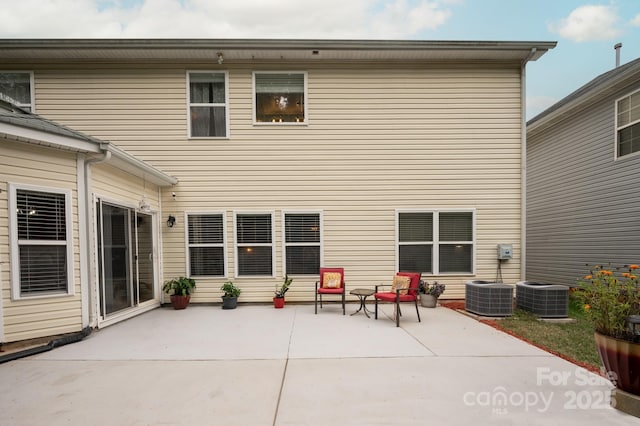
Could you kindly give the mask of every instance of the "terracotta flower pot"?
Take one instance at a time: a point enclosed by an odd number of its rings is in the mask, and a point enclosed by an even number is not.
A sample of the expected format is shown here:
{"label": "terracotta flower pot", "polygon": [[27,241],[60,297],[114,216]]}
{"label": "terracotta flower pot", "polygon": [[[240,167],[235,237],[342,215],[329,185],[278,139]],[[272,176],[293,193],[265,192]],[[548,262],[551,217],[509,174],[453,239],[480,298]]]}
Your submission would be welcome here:
{"label": "terracotta flower pot", "polygon": [[607,372],[615,373],[611,379],[618,389],[622,390],[629,393],[640,396],[640,344],[603,335],[599,333],[595,333],[595,338],[597,349],[603,365]]}
{"label": "terracotta flower pot", "polygon": [[273,298],[274,308],[279,309],[284,307],[285,302],[285,298],[283,297],[277,298],[279,297],[275,297]]}
{"label": "terracotta flower pot", "polygon": [[171,295],[170,298],[173,307],[177,310],[184,309],[188,306],[190,299],[190,295],[185,296],[179,295]]}

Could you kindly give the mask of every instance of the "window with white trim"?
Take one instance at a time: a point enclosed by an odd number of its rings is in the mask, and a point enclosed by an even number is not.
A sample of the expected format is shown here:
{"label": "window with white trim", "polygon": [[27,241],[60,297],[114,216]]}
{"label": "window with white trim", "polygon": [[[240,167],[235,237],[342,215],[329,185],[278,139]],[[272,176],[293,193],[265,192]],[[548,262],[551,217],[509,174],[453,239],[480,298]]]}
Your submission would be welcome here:
{"label": "window with white trim", "polygon": [[187,73],[188,77],[188,93],[189,123],[189,137],[194,138],[226,138],[228,134],[228,95],[227,72],[191,71]]}
{"label": "window with white trim", "polygon": [[44,295],[64,295],[73,293],[73,248],[71,200],[71,192],[66,190],[44,189],[10,185],[10,224],[12,235],[12,289],[14,298]]}
{"label": "window with white trim", "polygon": [[474,211],[420,211],[418,212],[398,212],[397,217],[398,247],[398,266],[400,271],[417,272],[434,275],[445,274],[472,274],[474,269]]}
{"label": "window with white trim", "polygon": [[640,151],[640,91],[635,92],[617,101],[616,106],[617,113],[616,120],[617,148],[617,156],[619,157]]}
{"label": "window with white trim", "polygon": [[236,239],[236,260],[237,276],[273,276],[275,255],[274,254],[273,215],[269,213],[237,213],[235,217]]}
{"label": "window with white trim", "polygon": [[28,111],[33,111],[33,92],[32,88],[33,76],[33,72],[23,71],[0,71],[0,99],[10,103]]}
{"label": "window with white trim", "polygon": [[188,253],[189,275],[194,276],[221,277],[226,276],[225,257],[224,214],[187,214],[188,249]]}
{"label": "window with white trim", "polygon": [[285,264],[285,270],[288,275],[317,275],[320,267],[321,259],[321,226],[319,213],[284,213]]}
{"label": "window with white trim", "polygon": [[254,72],[254,123],[289,124],[304,124],[306,120],[305,107],[307,74],[303,72]]}

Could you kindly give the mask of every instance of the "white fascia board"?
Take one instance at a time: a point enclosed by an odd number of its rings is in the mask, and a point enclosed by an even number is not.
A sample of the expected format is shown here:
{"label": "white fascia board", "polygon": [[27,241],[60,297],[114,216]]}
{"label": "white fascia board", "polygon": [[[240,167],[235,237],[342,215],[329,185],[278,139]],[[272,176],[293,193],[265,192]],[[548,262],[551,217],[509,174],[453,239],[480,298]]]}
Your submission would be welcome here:
{"label": "white fascia board", "polygon": [[169,175],[126,152],[112,144],[106,144],[102,146],[106,149],[104,150],[111,152],[112,157],[109,163],[119,168],[136,176],[145,178],[148,181],[160,186],[169,186],[177,184],[178,179]]}
{"label": "white fascia board", "polygon": [[12,140],[34,144],[49,146],[54,148],[72,150],[72,151],[88,153],[101,153],[100,145],[90,141],[73,138],[66,136],[53,134],[48,132],[37,130],[0,122],[0,135]]}

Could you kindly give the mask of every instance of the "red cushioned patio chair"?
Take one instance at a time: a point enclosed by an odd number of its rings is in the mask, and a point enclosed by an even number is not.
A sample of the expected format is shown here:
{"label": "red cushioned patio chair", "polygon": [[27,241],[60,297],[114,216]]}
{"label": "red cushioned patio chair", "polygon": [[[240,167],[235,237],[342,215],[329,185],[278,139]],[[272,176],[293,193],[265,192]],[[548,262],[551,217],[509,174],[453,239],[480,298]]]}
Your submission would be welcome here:
{"label": "red cushioned patio chair", "polygon": [[318,311],[318,298],[320,301],[320,307],[322,310],[322,299],[323,295],[340,295],[342,305],[343,315],[345,315],[345,293],[344,268],[326,268],[320,267],[320,280],[315,282],[315,315]]}
{"label": "red cushioned patio chair", "polygon": [[[394,284],[390,291],[379,291],[379,287],[383,287],[385,285],[376,285],[374,297],[375,303],[375,318],[377,321],[378,315],[378,302],[381,301],[395,304],[394,310],[394,314],[396,322],[396,326],[399,327],[399,321],[401,314],[400,303],[413,302],[416,308],[418,322],[421,322],[418,306],[418,294],[419,284],[421,277],[421,273],[402,272],[398,272],[394,278]],[[397,277],[408,277],[409,281],[408,286],[404,285],[402,279],[397,279]],[[404,280],[405,285],[407,280]]]}

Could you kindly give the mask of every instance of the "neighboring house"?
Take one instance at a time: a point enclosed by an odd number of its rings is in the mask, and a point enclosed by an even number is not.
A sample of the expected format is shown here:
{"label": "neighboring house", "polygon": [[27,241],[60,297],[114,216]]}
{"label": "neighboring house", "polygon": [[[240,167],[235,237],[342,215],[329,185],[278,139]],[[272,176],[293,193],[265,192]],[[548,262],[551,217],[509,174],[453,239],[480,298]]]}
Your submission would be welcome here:
{"label": "neighboring house", "polygon": [[588,272],[588,265],[626,265],[640,262],[640,106],[640,58],[599,76],[528,122],[527,127],[527,215],[526,278],[532,280],[571,285]]}
{"label": "neighboring house", "polygon": [[[67,206],[82,210],[67,212],[67,245],[73,248],[74,277],[32,295],[23,290],[22,238],[15,238],[16,218],[0,229],[0,258],[5,341],[80,329],[86,323],[101,326],[132,315],[161,301],[161,281],[184,274],[198,280],[192,302],[220,302],[220,284],[231,279],[243,290],[240,302],[268,302],[285,273],[295,278],[287,299],[311,302],[319,266],[344,266],[348,289],[390,282],[395,270],[420,271],[426,280],[447,283],[447,298],[464,297],[464,281],[497,277],[497,243],[513,243],[514,259],[503,264],[503,279],[512,283],[521,278],[525,65],[555,46],[555,42],[436,42],[408,41],[248,40],[0,40],[0,91],[19,106],[87,135],[92,150],[45,144],[2,130],[3,167],[0,171],[0,210],[23,202],[15,191],[28,183],[46,194],[62,192]],[[118,146],[138,158],[141,173],[126,178],[113,156],[97,163],[90,159]],[[11,169],[18,160],[33,167]],[[67,312],[73,320],[60,319]]]}

